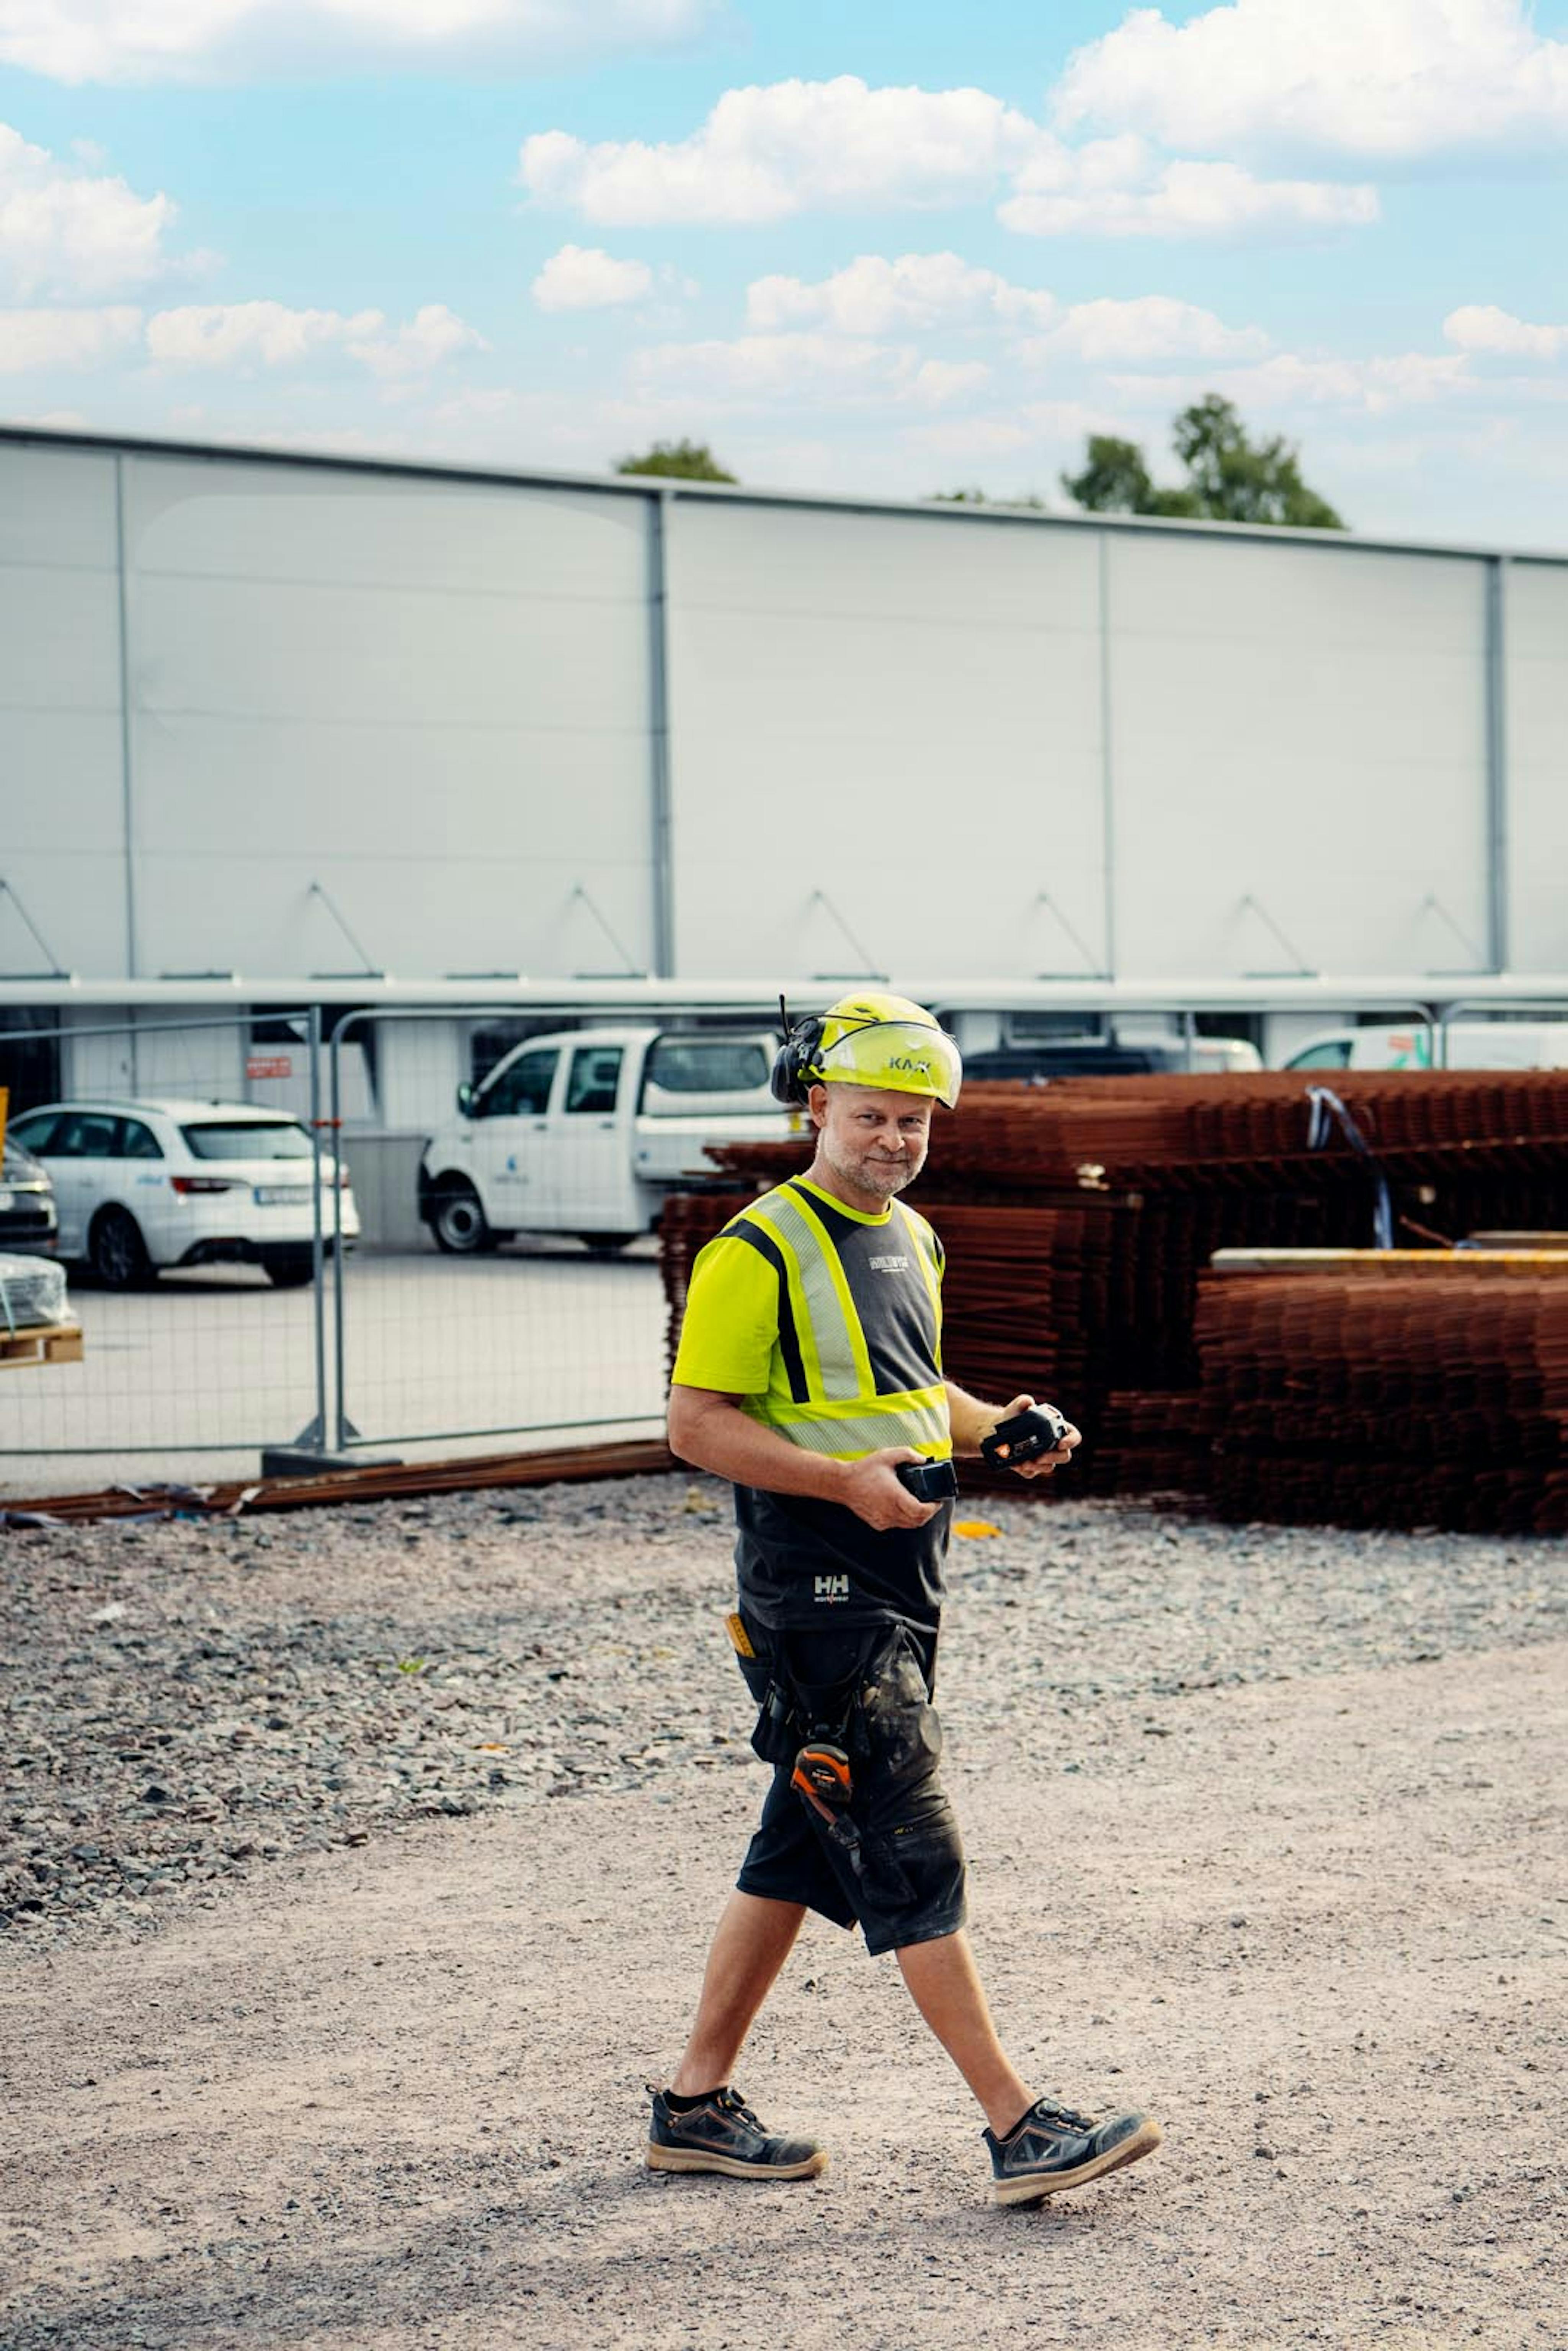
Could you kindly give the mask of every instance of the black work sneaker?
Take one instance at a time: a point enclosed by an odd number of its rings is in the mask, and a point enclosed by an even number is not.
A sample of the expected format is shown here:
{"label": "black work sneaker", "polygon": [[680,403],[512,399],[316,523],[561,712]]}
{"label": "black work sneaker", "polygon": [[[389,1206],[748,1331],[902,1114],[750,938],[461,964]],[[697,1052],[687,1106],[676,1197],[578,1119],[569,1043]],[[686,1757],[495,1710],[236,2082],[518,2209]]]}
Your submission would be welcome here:
{"label": "black work sneaker", "polygon": [[771,2136],[733,2088],[717,2088],[698,2105],[680,2112],[671,2108],[665,2093],[650,2085],[653,2102],[652,2121],[645,2153],[645,2167],[653,2170],[715,2173],[742,2179],[789,2180],[816,2177],[827,2165],[827,2152],[812,2141]]}
{"label": "black work sneaker", "polygon": [[999,2138],[988,2128],[982,2134],[990,2152],[993,2169],[992,2201],[1000,2204],[1029,2204],[1096,2179],[1152,2152],[1162,2141],[1161,2126],[1151,2117],[1125,2113],[1099,2122],[1042,2098],[1035,2102],[1007,2137]]}

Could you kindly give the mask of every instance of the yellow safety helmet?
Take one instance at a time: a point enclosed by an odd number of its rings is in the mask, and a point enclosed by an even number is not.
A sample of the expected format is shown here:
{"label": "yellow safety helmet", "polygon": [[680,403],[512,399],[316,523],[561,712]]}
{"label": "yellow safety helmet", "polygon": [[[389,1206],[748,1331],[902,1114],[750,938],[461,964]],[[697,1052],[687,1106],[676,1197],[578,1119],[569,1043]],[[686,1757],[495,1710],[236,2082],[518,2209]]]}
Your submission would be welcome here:
{"label": "yellow safety helmet", "polygon": [[811,1084],[841,1082],[937,1099],[951,1110],[957,1105],[962,1076],[961,1058],[956,1041],[942,1029],[931,1013],[912,1000],[889,993],[870,990],[841,998],[821,1014],[787,1025],[786,1041],[774,1064],[773,1091],[781,1102],[804,1103]]}

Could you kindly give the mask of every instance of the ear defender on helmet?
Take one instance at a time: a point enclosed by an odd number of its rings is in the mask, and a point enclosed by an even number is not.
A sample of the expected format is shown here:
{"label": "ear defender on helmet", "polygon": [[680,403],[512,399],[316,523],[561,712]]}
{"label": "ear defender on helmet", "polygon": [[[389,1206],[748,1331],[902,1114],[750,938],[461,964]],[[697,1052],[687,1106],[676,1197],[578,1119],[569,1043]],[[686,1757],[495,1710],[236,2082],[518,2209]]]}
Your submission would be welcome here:
{"label": "ear defender on helmet", "polygon": [[809,1017],[791,1023],[782,994],[779,999],[780,1019],[785,1039],[774,1061],[770,1075],[770,1090],[775,1099],[788,1107],[804,1107],[808,1102],[813,1069],[821,1046],[823,1021],[820,1017]]}

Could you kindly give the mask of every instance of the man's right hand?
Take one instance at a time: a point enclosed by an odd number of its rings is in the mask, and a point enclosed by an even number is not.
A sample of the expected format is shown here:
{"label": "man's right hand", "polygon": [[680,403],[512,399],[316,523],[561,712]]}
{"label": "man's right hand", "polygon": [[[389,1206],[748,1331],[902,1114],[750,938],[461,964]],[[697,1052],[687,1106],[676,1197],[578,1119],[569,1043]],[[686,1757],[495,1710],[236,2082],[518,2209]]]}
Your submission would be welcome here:
{"label": "man's right hand", "polygon": [[846,1465],[840,1499],[875,1531],[921,1527],[935,1517],[940,1505],[922,1503],[895,1477],[897,1464],[921,1461],[923,1457],[910,1447],[882,1448]]}

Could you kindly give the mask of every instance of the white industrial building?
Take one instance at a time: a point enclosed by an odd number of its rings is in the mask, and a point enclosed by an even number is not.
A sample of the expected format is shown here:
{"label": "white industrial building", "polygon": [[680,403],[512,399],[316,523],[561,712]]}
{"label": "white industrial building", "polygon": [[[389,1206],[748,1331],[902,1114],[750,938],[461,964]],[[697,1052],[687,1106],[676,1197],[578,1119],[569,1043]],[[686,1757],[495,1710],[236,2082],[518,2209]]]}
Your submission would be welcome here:
{"label": "white industrial building", "polygon": [[[470,1005],[767,1004],[782,981],[821,1000],[828,981],[875,972],[950,1007],[1094,1014],[1124,1007],[1289,1011],[1323,1026],[1322,1008],[1568,992],[1568,557],[1381,542],[1338,535],[850,501],[636,479],[571,479],[0,430],[0,1022],[16,1029],[239,1013],[260,1039],[290,1006],[419,1003],[450,1008],[381,1053],[369,1114],[391,1126],[424,1121],[465,1067]],[[152,1084],[178,1072],[152,1036],[133,1054],[102,1040],[61,1058],[60,1083]]]}

